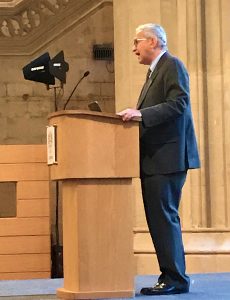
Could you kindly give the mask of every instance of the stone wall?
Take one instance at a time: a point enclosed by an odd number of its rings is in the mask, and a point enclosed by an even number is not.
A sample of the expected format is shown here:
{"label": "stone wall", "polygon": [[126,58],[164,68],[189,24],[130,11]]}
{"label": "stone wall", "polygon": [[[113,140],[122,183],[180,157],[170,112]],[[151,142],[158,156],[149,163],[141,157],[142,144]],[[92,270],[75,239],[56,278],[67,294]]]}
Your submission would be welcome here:
{"label": "stone wall", "polygon": [[[52,59],[59,51],[64,50],[65,59],[69,64],[69,71],[67,75],[67,82],[64,88],[64,92],[57,89],[58,103],[58,109],[62,109],[64,104],[74,87],[85,71],[89,70],[90,74],[79,86],[68,105],[68,109],[86,109],[89,102],[97,100],[104,111],[110,112],[114,111],[114,71],[113,62],[93,60],[92,50],[94,44],[113,44],[113,13],[111,1],[84,1],[62,0],[59,9],[55,8],[54,1],[42,1],[45,6],[46,10],[39,6],[40,1],[33,2],[25,0],[13,8],[7,6],[8,2],[0,4],[0,23],[4,24],[5,30],[1,29],[0,36],[0,58],[1,62],[0,77],[0,144],[46,144],[46,135],[47,115],[54,110],[54,89],[48,90],[44,84],[25,80],[22,73],[22,68],[35,58],[48,51]],[[30,20],[25,21],[31,23],[27,29],[19,23],[15,25],[12,20],[14,16],[19,19],[26,14],[33,13],[34,10],[40,18],[39,26]],[[17,36],[11,25],[21,26],[20,30],[21,36]]]}

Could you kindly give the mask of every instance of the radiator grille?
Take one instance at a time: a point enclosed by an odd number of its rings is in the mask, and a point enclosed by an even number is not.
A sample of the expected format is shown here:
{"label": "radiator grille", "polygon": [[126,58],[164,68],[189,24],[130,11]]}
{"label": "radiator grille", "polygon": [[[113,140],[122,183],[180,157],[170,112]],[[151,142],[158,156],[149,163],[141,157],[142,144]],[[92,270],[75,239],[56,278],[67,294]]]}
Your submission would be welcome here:
{"label": "radiator grille", "polygon": [[107,60],[109,61],[114,60],[114,47],[113,49],[112,45],[98,45],[98,44],[93,46],[93,58],[96,60]]}

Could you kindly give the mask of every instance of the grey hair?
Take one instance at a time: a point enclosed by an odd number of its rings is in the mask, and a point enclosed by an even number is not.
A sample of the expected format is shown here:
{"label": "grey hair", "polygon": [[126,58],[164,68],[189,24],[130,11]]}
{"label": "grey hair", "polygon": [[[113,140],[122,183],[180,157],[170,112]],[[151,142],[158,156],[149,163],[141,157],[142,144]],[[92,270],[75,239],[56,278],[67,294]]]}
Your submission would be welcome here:
{"label": "grey hair", "polygon": [[151,23],[147,23],[139,26],[136,28],[136,33],[143,32],[144,32],[146,37],[151,37],[155,36],[157,38],[159,46],[161,49],[165,50],[169,49],[167,47],[167,38],[165,30],[160,25]]}

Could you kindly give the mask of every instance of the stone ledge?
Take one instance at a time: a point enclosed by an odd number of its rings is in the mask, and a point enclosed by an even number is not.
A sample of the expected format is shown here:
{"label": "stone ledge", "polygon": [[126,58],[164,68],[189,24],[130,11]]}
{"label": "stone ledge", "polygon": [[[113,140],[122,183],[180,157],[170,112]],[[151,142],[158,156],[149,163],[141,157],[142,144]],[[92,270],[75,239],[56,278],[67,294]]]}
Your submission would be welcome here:
{"label": "stone ledge", "polygon": [[[186,254],[186,269],[188,274],[195,273],[202,273],[225,272],[229,272],[230,258],[230,254],[226,255],[220,254],[196,254],[194,255]],[[158,274],[160,273],[156,255],[154,254],[135,254],[135,265],[136,269],[135,270],[136,274],[140,275],[149,274]]]}
{"label": "stone ledge", "polygon": [[[185,250],[187,254],[230,254],[230,229],[220,230],[215,229],[209,230],[201,229],[203,230],[191,231],[183,231],[183,238]],[[135,232],[134,237],[134,253],[139,254],[151,254],[155,253],[153,247],[151,238],[148,232]]]}

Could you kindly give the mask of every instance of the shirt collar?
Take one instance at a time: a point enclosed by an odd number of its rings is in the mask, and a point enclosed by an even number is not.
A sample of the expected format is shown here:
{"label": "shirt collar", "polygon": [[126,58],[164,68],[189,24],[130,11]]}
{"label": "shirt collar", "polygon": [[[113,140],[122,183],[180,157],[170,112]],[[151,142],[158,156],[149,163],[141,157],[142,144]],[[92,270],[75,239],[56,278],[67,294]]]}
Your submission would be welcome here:
{"label": "shirt collar", "polygon": [[161,51],[159,55],[153,60],[149,68],[150,68],[151,72],[150,77],[151,75],[160,59],[162,56],[166,51],[167,50],[162,50],[164,51]]}

